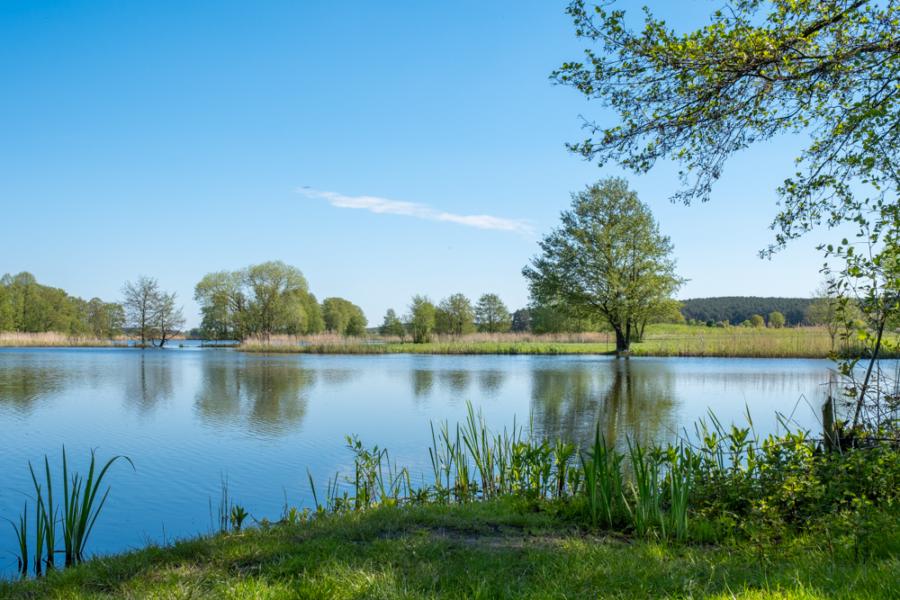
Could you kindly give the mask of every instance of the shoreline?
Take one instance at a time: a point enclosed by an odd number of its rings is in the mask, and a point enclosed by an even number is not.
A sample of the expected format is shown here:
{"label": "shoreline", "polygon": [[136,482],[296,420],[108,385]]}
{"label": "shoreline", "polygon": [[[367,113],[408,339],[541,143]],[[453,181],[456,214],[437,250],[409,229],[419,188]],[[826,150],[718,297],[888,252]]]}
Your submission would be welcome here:
{"label": "shoreline", "polygon": [[[551,344],[545,347],[540,344],[530,347],[519,344],[482,344],[477,345],[427,344],[367,344],[338,346],[262,345],[242,346],[237,344],[227,345],[202,344],[196,347],[206,350],[227,350],[250,354],[275,355],[289,355],[294,354],[344,356],[423,355],[438,356],[590,356],[617,357],[616,352],[605,349],[604,344],[580,343]],[[751,349],[722,352],[698,350],[669,350],[647,349],[637,347],[621,358],[709,358],[762,359],[803,359],[828,360],[836,357],[826,353],[800,352],[793,353],[781,352],[773,353],[759,352]],[[86,342],[62,344],[0,344],[0,350],[41,349],[45,350],[90,349],[160,350],[151,346],[128,345],[121,343]],[[900,360],[900,352],[888,352],[882,351],[878,358],[884,360]],[[838,359],[866,359],[864,355],[840,355]],[[173,344],[161,350],[179,349],[178,344]]]}

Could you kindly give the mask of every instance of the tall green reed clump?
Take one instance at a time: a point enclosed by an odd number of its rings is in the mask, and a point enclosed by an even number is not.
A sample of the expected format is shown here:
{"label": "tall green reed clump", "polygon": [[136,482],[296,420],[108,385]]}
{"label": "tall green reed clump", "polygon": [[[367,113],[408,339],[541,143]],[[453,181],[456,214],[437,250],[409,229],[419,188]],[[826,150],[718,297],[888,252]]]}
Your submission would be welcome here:
{"label": "tall green reed clump", "polygon": [[337,512],[410,502],[462,503],[513,495],[543,500],[585,498],[590,525],[612,528],[630,528],[640,535],[660,534],[664,537],[685,538],[688,530],[688,507],[697,460],[688,447],[647,448],[629,439],[627,455],[608,446],[598,427],[591,448],[582,452],[574,444],[560,440],[553,442],[533,438],[514,422],[512,427],[494,435],[483,417],[469,402],[465,422],[452,427],[445,421],[439,425],[431,424],[432,444],[429,451],[434,483],[422,488],[413,488],[407,468],[399,469],[389,458],[387,450],[379,447],[368,448],[355,436],[347,437],[347,446],[354,455],[353,476],[344,480],[349,488],[341,487],[339,474],[329,481],[324,503],[320,501],[312,476],[308,473],[317,513]]}
{"label": "tall green reed clump", "polygon": [[[39,477],[30,461],[28,465],[35,493],[33,570],[36,576],[54,568],[56,555],[63,552],[65,567],[82,562],[90,535],[110,492],[109,486],[101,495],[100,489],[109,468],[119,459],[125,460],[134,468],[133,462],[127,456],[114,456],[102,465],[98,464],[95,451],[91,451],[87,475],[83,476],[77,472],[70,472],[67,452],[63,446],[62,455],[62,506],[57,505],[54,501],[54,480],[48,456],[44,456],[44,468],[43,477]],[[29,560],[27,523],[28,515],[28,503],[26,503],[18,525],[13,524],[19,547],[18,565],[20,574],[27,576]],[[58,532],[61,532],[63,551],[57,550]]]}
{"label": "tall green reed clump", "polygon": [[598,425],[595,430],[594,441],[590,451],[581,453],[580,457],[584,483],[584,495],[586,499],[589,518],[593,526],[603,525],[612,528],[627,511],[625,498],[622,467],[623,455],[608,447]]}
{"label": "tall green reed clump", "polygon": [[592,444],[579,448],[567,442],[536,439],[516,425],[496,435],[489,429],[482,414],[468,405],[465,421],[452,428],[449,423],[431,424],[432,443],[429,449],[433,480],[419,488],[412,487],[408,469],[398,469],[384,448],[367,449],[358,438],[348,438],[348,446],[354,454],[354,474],[343,488],[338,473],[329,481],[324,503],[320,503],[311,475],[310,480],[318,513],[365,509],[374,506],[408,503],[463,503],[513,495],[539,501],[562,501],[559,505],[591,526],[631,532],[639,536],[671,540],[734,534],[742,529],[753,535],[753,527],[803,526],[808,520],[870,504],[899,502],[900,455],[892,448],[857,449],[846,455],[826,451],[804,431],[791,431],[786,420],[781,420],[786,432],[759,439],[747,414],[748,427],[725,426],[712,415],[696,424],[694,437],[686,433],[675,444],[653,445],[626,437],[623,451],[607,443],[597,426]]}

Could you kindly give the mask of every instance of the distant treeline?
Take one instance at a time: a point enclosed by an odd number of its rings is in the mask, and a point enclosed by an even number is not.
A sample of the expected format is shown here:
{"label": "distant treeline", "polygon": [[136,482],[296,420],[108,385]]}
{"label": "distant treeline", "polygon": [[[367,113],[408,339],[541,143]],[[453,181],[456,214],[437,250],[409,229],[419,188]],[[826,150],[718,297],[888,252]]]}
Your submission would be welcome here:
{"label": "distant treeline", "polygon": [[704,323],[714,323],[727,322],[733,325],[737,325],[751,319],[753,315],[765,316],[775,312],[783,313],[787,325],[800,325],[806,323],[807,310],[814,300],[809,298],[761,297],[739,296],[737,297],[719,297],[699,298],[683,300],[681,311],[686,320]]}
{"label": "distant treeline", "polygon": [[16,275],[5,274],[0,281],[0,331],[11,331],[31,333],[54,332],[73,335],[92,335],[103,339],[120,334],[125,324],[125,312],[122,305],[95,298],[88,300],[68,295],[64,290],[39,284],[31,273],[23,272]]}

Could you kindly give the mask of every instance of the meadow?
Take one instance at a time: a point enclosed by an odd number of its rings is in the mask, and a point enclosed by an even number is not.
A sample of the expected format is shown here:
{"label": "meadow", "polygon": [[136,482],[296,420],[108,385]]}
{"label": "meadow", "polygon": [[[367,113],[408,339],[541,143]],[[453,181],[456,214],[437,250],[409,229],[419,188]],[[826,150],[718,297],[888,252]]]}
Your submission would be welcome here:
{"label": "meadow", "polygon": [[[472,334],[459,337],[437,336],[430,342],[417,344],[394,337],[357,338],[336,336],[272,336],[269,340],[251,339],[241,344],[240,349],[249,352],[343,354],[381,354],[398,353],[468,355],[489,354],[612,354],[615,349],[614,336],[609,331],[577,334],[549,334],[543,335],[526,333]],[[827,358],[835,351],[841,355],[859,355],[862,348],[851,339],[850,343],[837,339],[833,348],[827,329],[823,327],[764,328],[736,327],[715,327],[661,324],[648,326],[643,341],[632,344],[631,355],[636,356],[732,357],[763,358]]]}

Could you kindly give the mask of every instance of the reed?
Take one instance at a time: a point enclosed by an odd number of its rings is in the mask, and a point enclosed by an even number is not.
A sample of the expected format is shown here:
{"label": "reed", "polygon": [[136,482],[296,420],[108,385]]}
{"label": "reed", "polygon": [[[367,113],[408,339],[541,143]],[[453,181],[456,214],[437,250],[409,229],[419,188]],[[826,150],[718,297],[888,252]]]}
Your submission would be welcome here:
{"label": "reed", "polygon": [[[41,478],[30,461],[28,466],[34,491],[34,555],[29,554],[28,507],[27,501],[17,524],[13,523],[19,549],[18,568],[21,576],[27,576],[30,564],[38,577],[55,568],[55,557],[57,553],[65,553],[65,567],[84,562],[86,547],[93,529],[110,492],[109,487],[101,494],[100,489],[109,468],[119,459],[125,460],[134,468],[132,461],[126,456],[115,456],[102,465],[98,464],[95,451],[91,451],[90,461],[86,477],[70,471],[66,450],[63,446],[61,475],[62,501],[61,507],[54,500],[54,480],[48,456],[44,456],[44,470]],[[64,551],[57,551],[58,525],[61,529],[61,535]]]}
{"label": "reed", "polygon": [[36,333],[20,332],[0,332],[0,347],[104,347],[122,345],[124,341],[66,334],[57,332],[40,332]]}
{"label": "reed", "polygon": [[610,528],[614,527],[620,515],[624,512],[625,504],[622,465],[623,455],[608,447],[598,424],[595,430],[594,440],[590,452],[580,454],[585,493],[591,525],[596,526],[601,523]]}
{"label": "reed", "polygon": [[652,530],[663,525],[661,503],[662,497],[660,481],[660,463],[653,448],[648,452],[638,443],[628,438],[627,443],[629,457],[633,475],[629,486],[631,503],[626,501],[626,507],[629,513],[633,527],[638,535],[645,536]]}
{"label": "reed", "polygon": [[110,487],[98,496],[104,477],[111,466],[119,459],[125,460],[134,468],[133,462],[127,456],[115,456],[111,458],[98,469],[95,450],[91,450],[87,477],[73,472],[70,481],[66,449],[63,447],[62,456],[63,496],[62,517],[62,532],[65,560],[65,565],[70,566],[83,561],[86,546],[94,526],[110,493]]}
{"label": "reed", "polygon": [[[36,494],[36,535],[39,539],[35,555],[35,570],[38,575],[40,571],[40,563],[42,559],[48,570],[53,569],[55,564],[56,546],[55,547],[58,510],[53,501],[53,485],[48,456],[44,455],[44,481],[46,485],[46,503],[42,491],[42,486],[39,482],[33,466],[29,460],[28,464],[31,477]],[[41,548],[46,543],[46,558],[41,559]]]}
{"label": "reed", "polygon": [[17,558],[17,570],[22,577],[28,576],[29,563],[28,526],[27,528],[28,514],[28,506],[26,501],[18,522],[10,521],[15,533],[16,538],[19,551]]}

